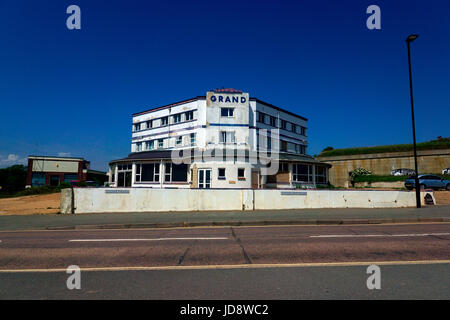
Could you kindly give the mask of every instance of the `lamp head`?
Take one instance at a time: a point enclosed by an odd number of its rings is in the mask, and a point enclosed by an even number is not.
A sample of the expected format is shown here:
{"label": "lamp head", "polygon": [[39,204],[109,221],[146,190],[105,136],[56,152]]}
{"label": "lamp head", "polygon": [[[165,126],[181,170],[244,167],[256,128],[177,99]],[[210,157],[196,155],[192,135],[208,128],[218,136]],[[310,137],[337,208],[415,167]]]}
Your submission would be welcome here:
{"label": "lamp head", "polygon": [[409,35],[406,40],[407,44],[408,43],[412,42],[418,38],[418,35],[416,34],[411,34],[413,35]]}

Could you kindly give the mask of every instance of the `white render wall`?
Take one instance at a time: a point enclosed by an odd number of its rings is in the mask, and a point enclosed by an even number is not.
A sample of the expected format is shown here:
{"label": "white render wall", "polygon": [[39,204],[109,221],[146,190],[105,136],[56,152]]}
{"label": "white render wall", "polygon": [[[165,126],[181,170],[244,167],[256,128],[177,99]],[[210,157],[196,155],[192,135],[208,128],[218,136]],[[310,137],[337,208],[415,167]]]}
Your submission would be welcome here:
{"label": "white render wall", "polygon": [[[75,213],[129,212],[159,212],[182,211],[212,211],[255,210],[299,209],[314,208],[378,208],[411,207],[415,206],[415,193],[403,191],[362,191],[298,190],[257,190],[245,189],[241,190],[233,189],[223,190],[205,189],[161,189],[139,188],[74,188],[74,195]],[[63,189],[61,197],[61,213],[71,213],[71,189]],[[424,199],[425,192],[420,197]]]}

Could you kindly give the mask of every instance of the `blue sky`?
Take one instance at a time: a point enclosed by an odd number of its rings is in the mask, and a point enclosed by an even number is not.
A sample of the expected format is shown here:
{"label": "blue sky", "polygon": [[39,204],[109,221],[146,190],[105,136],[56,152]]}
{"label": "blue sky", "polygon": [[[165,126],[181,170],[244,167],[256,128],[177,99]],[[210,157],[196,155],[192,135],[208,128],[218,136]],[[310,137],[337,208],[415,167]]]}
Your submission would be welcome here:
{"label": "blue sky", "polygon": [[[335,148],[406,143],[412,142],[406,39],[407,34],[417,33],[421,36],[412,45],[413,71],[417,140],[424,141],[450,135],[450,5],[448,1],[344,1],[245,1],[152,1],[42,0],[36,1],[0,0],[0,167],[23,162],[29,154],[79,156],[91,160],[93,169],[106,169],[108,161],[126,156],[130,151],[132,113],[204,94],[213,88],[230,87],[243,90],[258,98],[309,118],[309,154],[317,154],[328,145]],[[81,30],[67,30],[66,25],[66,7],[76,3],[81,9]],[[376,3],[381,9],[381,30],[367,30],[366,25],[366,7]]]}

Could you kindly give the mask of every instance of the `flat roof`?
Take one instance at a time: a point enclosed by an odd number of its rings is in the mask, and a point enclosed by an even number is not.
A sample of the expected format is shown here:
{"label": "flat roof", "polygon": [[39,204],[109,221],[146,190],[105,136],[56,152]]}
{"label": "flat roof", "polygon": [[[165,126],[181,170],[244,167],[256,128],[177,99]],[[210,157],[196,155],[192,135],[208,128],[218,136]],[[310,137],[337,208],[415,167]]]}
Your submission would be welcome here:
{"label": "flat roof", "polygon": [[84,161],[88,162],[90,161],[86,161],[84,158],[72,157],[68,157],[50,156],[39,156],[31,155],[27,157],[29,158],[27,159],[40,160],[53,160],[72,161]]}
{"label": "flat roof", "polygon": [[[207,96],[198,96],[196,97],[184,100],[170,104],[146,110],[141,112],[133,113],[132,116],[137,116],[169,108],[177,106],[183,104],[195,101],[201,100],[205,100]],[[303,120],[308,121],[308,119],[304,117],[287,110],[261,100],[254,97],[250,97],[250,101],[255,101],[270,107],[288,114],[295,117],[299,118]],[[230,92],[222,92],[225,93],[232,93]],[[238,92],[233,92],[236,93]]]}

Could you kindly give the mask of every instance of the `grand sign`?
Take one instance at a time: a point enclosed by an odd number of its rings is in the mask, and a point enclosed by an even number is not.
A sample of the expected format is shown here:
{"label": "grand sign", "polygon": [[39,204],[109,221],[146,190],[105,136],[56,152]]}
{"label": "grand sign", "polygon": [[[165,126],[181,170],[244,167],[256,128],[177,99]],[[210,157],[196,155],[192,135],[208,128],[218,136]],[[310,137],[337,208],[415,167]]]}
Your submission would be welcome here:
{"label": "grand sign", "polygon": [[218,93],[212,92],[208,92],[207,95],[207,104],[208,106],[213,105],[222,104],[247,104],[248,102],[248,93],[236,94]]}

